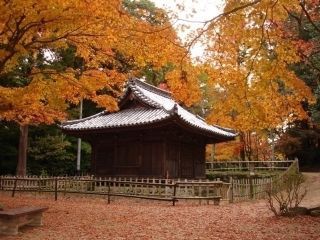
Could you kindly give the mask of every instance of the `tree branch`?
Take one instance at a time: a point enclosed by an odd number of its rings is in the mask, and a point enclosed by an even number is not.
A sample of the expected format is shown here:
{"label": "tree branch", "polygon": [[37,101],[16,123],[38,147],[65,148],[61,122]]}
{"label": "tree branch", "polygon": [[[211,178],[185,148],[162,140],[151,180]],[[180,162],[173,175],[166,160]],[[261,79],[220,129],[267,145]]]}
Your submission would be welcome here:
{"label": "tree branch", "polygon": [[203,28],[197,35],[195,38],[194,37],[188,45],[187,43],[187,52],[183,57],[181,61],[182,63],[183,61],[190,51],[193,45],[208,31],[209,31],[209,27],[211,26],[222,17],[226,17],[241,10],[255,5],[261,2],[261,0],[256,0],[250,3],[244,4],[238,7],[236,7],[228,11],[222,13],[214,17],[213,18],[203,22],[204,23]]}
{"label": "tree branch", "polygon": [[305,2],[304,1],[300,1],[300,2],[299,6],[300,5],[308,20],[318,33],[320,33],[320,29],[314,22],[311,18],[311,17],[307,10],[305,6]]}

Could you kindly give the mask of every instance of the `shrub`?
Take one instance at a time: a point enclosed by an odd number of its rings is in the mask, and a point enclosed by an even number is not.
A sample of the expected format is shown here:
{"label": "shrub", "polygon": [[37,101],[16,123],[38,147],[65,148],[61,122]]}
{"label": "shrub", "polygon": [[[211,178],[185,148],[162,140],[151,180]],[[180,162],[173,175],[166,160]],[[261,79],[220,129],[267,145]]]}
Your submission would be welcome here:
{"label": "shrub", "polygon": [[299,209],[299,205],[305,196],[307,191],[302,185],[305,180],[304,176],[298,170],[297,165],[292,165],[282,176],[278,177],[270,184],[268,186],[266,190],[267,196],[267,201],[269,209],[277,216],[282,215],[287,216],[294,215],[295,209]]}

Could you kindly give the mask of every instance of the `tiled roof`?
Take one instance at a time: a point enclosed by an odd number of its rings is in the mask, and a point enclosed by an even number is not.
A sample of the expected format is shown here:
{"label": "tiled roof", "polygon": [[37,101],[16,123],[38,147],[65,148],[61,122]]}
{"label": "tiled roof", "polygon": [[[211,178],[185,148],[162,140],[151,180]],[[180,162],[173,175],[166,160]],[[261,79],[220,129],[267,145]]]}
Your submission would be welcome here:
{"label": "tiled roof", "polygon": [[117,112],[113,113],[102,112],[93,116],[79,120],[69,121],[65,122],[61,126],[62,129],[73,131],[82,130],[98,129],[137,126],[138,126],[162,121],[174,116],[183,123],[197,130],[207,132],[205,133],[228,138],[233,138],[236,136],[235,132],[230,129],[228,129],[208,124],[202,119],[189,112],[175,102],[172,98],[170,93],[143,82],[137,79],[131,79],[128,83],[126,91],[123,98],[132,91],[136,98],[145,104],[150,106],[152,108],[139,108],[123,109]]}
{"label": "tiled roof", "polygon": [[191,113],[179,105],[172,99],[171,94],[158,88],[153,87],[153,86],[138,80],[131,82],[132,86],[133,85],[132,89],[137,96],[143,95],[144,101],[146,101],[153,105],[153,106],[160,107],[168,111],[174,111],[180,118],[182,120],[189,125],[207,131],[221,135],[233,137],[237,135],[231,129],[221,128],[222,127],[207,124],[203,119]]}
{"label": "tiled roof", "polygon": [[125,109],[118,112],[112,113],[107,113],[103,112],[90,117],[79,120],[65,122],[62,126],[63,129],[72,130],[82,130],[97,129],[112,128],[132,126],[137,126],[161,121],[170,117],[170,114],[162,109],[133,108],[135,109]]}

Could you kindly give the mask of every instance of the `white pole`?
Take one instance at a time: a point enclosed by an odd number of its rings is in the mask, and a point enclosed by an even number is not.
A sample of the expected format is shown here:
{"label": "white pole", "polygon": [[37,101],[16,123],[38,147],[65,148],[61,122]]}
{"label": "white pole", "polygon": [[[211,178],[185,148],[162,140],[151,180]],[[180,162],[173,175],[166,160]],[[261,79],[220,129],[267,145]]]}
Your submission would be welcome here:
{"label": "white pole", "polygon": [[[271,129],[271,141],[272,139],[271,144],[271,156],[272,154],[271,159],[273,161],[275,161],[275,135],[273,129]],[[272,164],[273,166],[273,163]]]}
{"label": "white pole", "polygon": [[[77,158],[76,169],[79,174],[80,171],[81,155],[81,138],[78,138],[77,154]],[[81,99],[80,104],[79,119],[82,119],[83,102]]]}

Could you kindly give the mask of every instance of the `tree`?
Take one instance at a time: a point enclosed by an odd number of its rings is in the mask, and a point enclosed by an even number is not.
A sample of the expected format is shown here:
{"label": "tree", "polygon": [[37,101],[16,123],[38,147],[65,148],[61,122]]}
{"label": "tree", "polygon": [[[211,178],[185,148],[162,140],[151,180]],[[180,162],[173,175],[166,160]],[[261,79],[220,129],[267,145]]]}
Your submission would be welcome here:
{"label": "tree", "polygon": [[[183,49],[176,47],[177,41],[175,33],[168,22],[161,25],[153,25],[132,16],[123,9],[120,1],[112,1],[105,5],[103,1],[95,1],[90,4],[80,1],[57,2],[53,1],[46,2],[20,1],[14,1],[2,2],[1,54],[0,69],[2,75],[17,67],[19,59],[34,56],[50,54],[52,49],[65,48],[71,44],[76,47],[77,55],[83,58],[87,68],[81,75],[77,74],[77,69],[68,68],[61,72],[47,70],[42,72],[37,65],[32,66],[30,73],[32,79],[24,91],[31,91],[41,88],[45,90],[44,86],[49,84],[50,94],[55,88],[57,93],[66,92],[57,100],[76,102],[81,98],[87,98],[111,109],[116,109],[115,99],[107,95],[97,95],[96,91],[105,88],[112,90],[117,89],[126,79],[122,71],[118,71],[117,67],[118,63],[117,54],[123,55],[135,63],[136,68],[142,67],[151,62],[156,68],[165,65],[168,61],[175,62],[177,57],[184,53]],[[22,89],[13,89],[9,91],[1,88],[2,92],[8,91],[6,95],[2,95],[2,113],[7,119],[13,118],[10,106],[15,106],[13,97],[14,93],[21,94]],[[52,107],[53,113],[61,113]],[[54,51],[51,57],[55,61]],[[46,59],[49,65],[51,59]],[[78,19],[84,20],[79,23]],[[70,87],[65,89],[66,84]],[[61,115],[56,117],[60,119]],[[50,100],[47,105],[51,104]]]}
{"label": "tree", "polygon": [[210,24],[205,34],[208,40],[208,58],[213,68],[211,72],[211,86],[216,88],[216,103],[213,107],[212,115],[208,118],[213,122],[224,121],[228,125],[244,131],[256,129],[273,128],[286,121],[291,121],[298,118],[307,118],[306,113],[301,105],[301,101],[312,101],[313,97],[309,87],[290,70],[288,66],[299,61],[296,45],[289,39],[285,38],[285,31],[282,24],[289,15],[282,5],[293,8],[298,6],[282,1],[227,1],[224,10],[225,14],[248,4],[247,8],[242,8],[231,14],[225,15]]}
{"label": "tree", "polygon": [[[189,41],[189,48],[200,40],[206,47],[205,70],[208,76],[207,87],[212,89],[211,113],[207,118],[209,122],[235,128],[239,131],[244,146],[250,146],[246,140],[250,140],[249,136],[265,129],[271,133],[281,125],[292,122],[298,119],[308,119],[308,114],[301,103],[313,104],[314,100],[314,95],[309,87],[290,67],[302,60],[299,45],[295,39],[291,38],[285,24],[291,13],[299,11],[313,27],[318,28],[315,22],[318,15],[309,8],[315,1],[259,0],[245,0],[241,1],[227,0],[222,13],[203,23],[203,27],[198,29]],[[248,155],[250,158],[250,150],[245,154],[243,149],[243,156]]]}
{"label": "tree", "polygon": [[320,119],[320,104],[319,106],[320,99],[319,94],[320,58],[319,47],[320,33],[319,22],[320,24],[319,11],[320,3],[315,1],[306,4],[298,11],[289,11],[289,17],[285,23],[285,27],[288,33],[288,37],[294,41],[298,48],[298,53],[301,58],[300,62],[289,67],[312,89],[317,101],[313,104],[304,103],[304,108],[310,117],[309,119],[296,121],[289,125],[287,130],[281,135],[277,145],[277,150],[285,154],[289,158],[298,157],[302,166],[305,167],[315,167],[319,163],[318,158],[320,154],[319,141],[320,143],[320,131],[319,127]]}
{"label": "tree", "polygon": [[[14,1],[1,1],[0,16],[0,116],[2,120],[14,121],[19,123],[21,132],[19,161],[17,174],[21,175],[25,174],[28,125],[44,123],[49,124],[66,118],[66,111],[70,103],[78,104],[81,99],[89,99],[112,112],[117,109],[116,99],[121,92],[123,84],[128,77],[148,65],[152,65],[155,69],[163,66],[169,62],[175,63],[184,56],[185,50],[181,48],[174,30],[161,11],[153,13],[152,18],[159,19],[159,24],[153,24],[129,13],[131,8],[122,5],[120,0],[105,1],[97,0],[88,3],[84,1],[73,0],[69,1],[31,1],[12,0]],[[61,59],[60,51],[71,46],[75,48],[76,54],[86,68],[74,67],[66,67],[58,68],[57,64]],[[129,60],[134,68],[124,71],[121,59]],[[23,77],[16,73],[23,68],[22,65],[27,65]],[[10,81],[9,74],[15,81]],[[23,84],[15,84],[19,81]]]}

